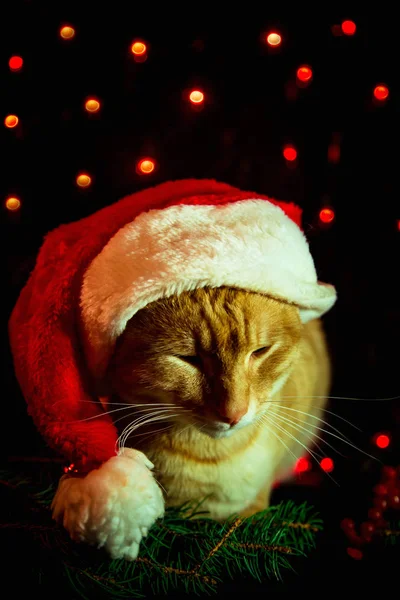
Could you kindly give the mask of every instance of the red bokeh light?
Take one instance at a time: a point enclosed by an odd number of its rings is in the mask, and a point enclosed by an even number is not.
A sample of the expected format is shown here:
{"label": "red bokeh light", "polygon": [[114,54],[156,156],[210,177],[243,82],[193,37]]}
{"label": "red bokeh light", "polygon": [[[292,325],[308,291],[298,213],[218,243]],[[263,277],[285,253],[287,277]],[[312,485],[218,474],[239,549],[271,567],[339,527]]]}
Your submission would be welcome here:
{"label": "red bokeh light", "polygon": [[202,91],[198,90],[192,90],[189,95],[189,97],[190,101],[194,104],[202,104],[204,101],[204,94]]}
{"label": "red bokeh light", "polygon": [[283,154],[284,158],[288,161],[295,161],[297,157],[297,150],[291,145],[286,145],[283,150]]}
{"label": "red bokeh light", "polygon": [[19,122],[19,118],[15,115],[7,115],[5,119],[4,118],[4,123],[7,128],[13,128],[17,126]]}
{"label": "red bokeh light", "polygon": [[320,465],[322,469],[326,472],[330,472],[333,471],[334,467],[334,462],[331,458],[327,457],[325,457],[320,461]]}
{"label": "red bokeh light", "polygon": [[23,61],[22,57],[18,56],[12,56],[9,60],[9,66],[10,70],[16,72],[22,69],[23,63]]}
{"label": "red bokeh light", "polygon": [[337,144],[333,143],[329,145],[328,150],[328,161],[335,164],[339,162],[340,160],[340,146]]}
{"label": "red bokeh light", "polygon": [[311,67],[310,67],[306,65],[301,65],[297,70],[296,75],[298,80],[304,83],[304,82],[308,82],[312,79],[313,73]]}
{"label": "red bokeh light", "polygon": [[377,447],[382,449],[387,448],[390,444],[390,437],[386,434],[380,433],[375,436],[374,441]]}
{"label": "red bokeh light", "polygon": [[381,101],[383,101],[387,99],[389,95],[389,90],[387,86],[382,84],[381,85],[377,85],[374,89],[373,93],[376,100]]}
{"label": "red bokeh light", "polygon": [[329,223],[333,221],[335,217],[335,214],[332,208],[324,208],[320,210],[319,217],[320,221],[324,223]]}
{"label": "red bokeh light", "polygon": [[355,34],[356,30],[356,25],[353,21],[349,20],[344,20],[341,25],[342,32],[346,35],[350,36]]}
{"label": "red bokeh light", "polygon": [[143,55],[147,52],[147,47],[145,43],[141,41],[137,40],[138,41],[133,42],[131,46],[131,51],[134,55],[139,56]]}
{"label": "red bokeh light", "polygon": [[306,457],[302,457],[297,460],[297,461],[294,467],[294,472],[297,474],[307,472],[311,470],[312,466],[311,461]]}

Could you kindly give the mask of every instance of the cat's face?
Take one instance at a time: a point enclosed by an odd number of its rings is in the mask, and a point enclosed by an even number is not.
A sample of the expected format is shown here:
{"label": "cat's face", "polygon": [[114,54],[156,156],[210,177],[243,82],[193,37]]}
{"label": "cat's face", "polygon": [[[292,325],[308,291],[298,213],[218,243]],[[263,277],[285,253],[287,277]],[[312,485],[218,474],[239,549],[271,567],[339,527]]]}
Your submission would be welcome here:
{"label": "cat's face", "polygon": [[124,400],[140,404],[161,402],[176,405],[176,419],[186,424],[191,423],[213,438],[225,437],[252,422],[267,409],[269,398],[284,385],[291,371],[291,366],[297,355],[302,328],[297,308],[259,294],[226,288],[209,289],[205,288],[152,303],[132,318],[118,342],[110,371],[113,390]]}

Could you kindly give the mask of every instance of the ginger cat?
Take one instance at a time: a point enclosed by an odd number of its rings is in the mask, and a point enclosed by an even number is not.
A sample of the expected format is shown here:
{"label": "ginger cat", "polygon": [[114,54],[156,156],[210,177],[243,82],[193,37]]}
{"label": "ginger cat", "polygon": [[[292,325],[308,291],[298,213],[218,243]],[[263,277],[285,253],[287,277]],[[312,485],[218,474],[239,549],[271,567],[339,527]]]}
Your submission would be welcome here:
{"label": "ginger cat", "polygon": [[297,307],[260,294],[226,287],[197,289],[151,303],[132,318],[120,338],[108,374],[112,402],[129,403],[114,411],[116,424],[121,432],[120,444],[142,450],[155,465],[155,477],[165,491],[166,506],[178,506],[187,501],[205,499],[201,506],[213,519],[223,520],[234,514],[248,516],[267,508],[273,483],[289,474],[296,460],[311,446],[330,385],[330,365],[328,349],[320,320],[314,320],[302,325]]}

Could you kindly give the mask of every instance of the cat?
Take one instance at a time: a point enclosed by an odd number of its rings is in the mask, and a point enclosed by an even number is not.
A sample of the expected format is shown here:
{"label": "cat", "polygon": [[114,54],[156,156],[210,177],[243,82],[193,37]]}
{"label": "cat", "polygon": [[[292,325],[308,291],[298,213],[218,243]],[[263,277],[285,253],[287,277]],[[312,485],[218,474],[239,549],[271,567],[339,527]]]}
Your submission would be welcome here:
{"label": "cat", "polygon": [[298,307],[259,293],[226,287],[214,288],[205,287],[152,302],[132,317],[117,343],[107,375],[110,409],[114,408],[113,402],[127,403],[131,407],[114,409],[115,421],[120,433],[120,444],[140,450],[155,464],[155,476],[165,494],[165,506],[180,506],[186,502],[202,501],[201,508],[212,519],[222,521],[233,515],[247,517],[268,508],[274,484],[292,473],[295,462],[313,445],[331,383],[331,362],[326,336],[320,318],[301,324]]}

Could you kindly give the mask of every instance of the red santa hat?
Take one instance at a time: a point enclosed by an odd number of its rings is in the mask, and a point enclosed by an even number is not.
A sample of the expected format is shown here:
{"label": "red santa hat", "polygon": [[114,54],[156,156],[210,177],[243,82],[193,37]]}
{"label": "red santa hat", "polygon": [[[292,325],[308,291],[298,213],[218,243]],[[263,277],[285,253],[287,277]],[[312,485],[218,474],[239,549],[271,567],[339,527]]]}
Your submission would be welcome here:
{"label": "red santa hat", "polygon": [[298,306],[303,322],[322,315],[331,308],[337,297],[333,286],[319,282],[307,241],[301,229],[301,210],[294,204],[276,201],[254,192],[246,192],[213,180],[189,180],[169,182],[132,194],[80,221],[61,226],[47,235],[38,255],[36,265],[13,310],[9,324],[10,340],[16,375],[35,425],[48,444],[83,472],[89,472],[118,455],[116,428],[96,397],[101,394],[103,378],[117,340],[134,314],[152,301],[188,290],[205,287],[229,286],[267,294]]}

